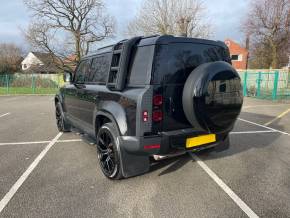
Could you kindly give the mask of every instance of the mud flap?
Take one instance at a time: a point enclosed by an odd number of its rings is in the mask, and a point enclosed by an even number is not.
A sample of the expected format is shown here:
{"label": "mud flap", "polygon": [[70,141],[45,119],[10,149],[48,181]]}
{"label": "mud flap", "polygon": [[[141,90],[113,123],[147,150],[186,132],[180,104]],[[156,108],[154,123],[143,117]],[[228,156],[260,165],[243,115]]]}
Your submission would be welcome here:
{"label": "mud flap", "polygon": [[220,143],[216,146],[214,148],[216,152],[221,152],[226,150],[229,149],[230,143],[229,136],[227,135],[225,139]]}
{"label": "mud flap", "polygon": [[142,174],[143,174],[149,171],[150,167],[149,157],[148,156],[144,156],[133,154],[128,153],[128,152],[121,148],[120,151],[120,159],[122,167],[123,176],[126,178],[136,176]]}
{"label": "mud flap", "polygon": [[128,177],[137,176],[145,173],[149,171],[150,167],[149,155],[139,154],[135,152],[131,152],[126,149],[127,146],[128,148],[128,144],[134,145],[134,141],[130,141],[128,142],[121,139],[121,137],[118,137],[118,146],[120,157],[121,166],[123,177],[128,178]]}

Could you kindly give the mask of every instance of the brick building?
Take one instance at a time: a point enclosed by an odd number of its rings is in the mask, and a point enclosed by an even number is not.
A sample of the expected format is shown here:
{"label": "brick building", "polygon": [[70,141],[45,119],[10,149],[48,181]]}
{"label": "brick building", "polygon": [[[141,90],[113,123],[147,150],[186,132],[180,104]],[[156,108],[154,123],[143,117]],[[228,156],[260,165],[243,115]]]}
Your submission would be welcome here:
{"label": "brick building", "polygon": [[230,39],[226,39],[225,42],[225,43],[229,48],[232,61],[233,66],[237,69],[246,69],[247,67],[248,57],[249,53],[247,49],[245,48],[244,48],[237,43]]}

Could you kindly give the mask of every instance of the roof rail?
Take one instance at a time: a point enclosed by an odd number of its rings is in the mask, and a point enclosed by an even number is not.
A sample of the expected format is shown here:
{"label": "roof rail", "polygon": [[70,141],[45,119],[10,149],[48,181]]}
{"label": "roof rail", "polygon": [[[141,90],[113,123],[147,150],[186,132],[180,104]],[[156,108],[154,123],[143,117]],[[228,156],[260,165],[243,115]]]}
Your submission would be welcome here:
{"label": "roof rail", "polygon": [[116,44],[111,44],[103,47],[101,47],[97,49],[98,51],[104,49],[111,47],[112,47]]}
{"label": "roof rail", "polygon": [[[104,49],[115,46],[117,44],[122,43],[129,40],[133,38],[136,38],[134,37],[133,37],[129,39],[124,39],[117,42],[113,44],[108,45],[103,47],[101,47],[97,49],[98,51]],[[138,36],[136,37],[141,37],[143,39],[151,38],[161,36],[157,34],[153,35],[147,36]]]}
{"label": "roof rail", "polygon": [[144,39],[156,37],[161,36],[159,34],[155,34],[155,35],[146,36],[142,36],[142,39]]}

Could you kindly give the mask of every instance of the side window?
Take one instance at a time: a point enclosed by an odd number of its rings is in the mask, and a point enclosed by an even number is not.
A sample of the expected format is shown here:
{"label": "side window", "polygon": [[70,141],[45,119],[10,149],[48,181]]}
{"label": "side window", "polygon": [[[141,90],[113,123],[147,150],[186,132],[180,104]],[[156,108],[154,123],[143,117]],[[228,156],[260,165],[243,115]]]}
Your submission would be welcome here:
{"label": "side window", "polygon": [[85,60],[81,62],[78,67],[76,73],[74,80],[75,83],[83,83],[87,81],[87,78],[89,74],[90,68],[89,70],[90,64],[90,60]]}
{"label": "side window", "polygon": [[147,80],[149,71],[150,68],[151,70],[154,51],[154,47],[152,46],[146,46],[142,47],[138,47],[133,60],[132,66],[130,71],[129,80],[128,80],[130,85],[144,85]]}
{"label": "side window", "polygon": [[96,57],[93,58],[92,63],[90,76],[89,80],[90,82],[101,83],[106,83],[107,78],[109,69],[110,59],[109,54],[103,54],[103,55]]}

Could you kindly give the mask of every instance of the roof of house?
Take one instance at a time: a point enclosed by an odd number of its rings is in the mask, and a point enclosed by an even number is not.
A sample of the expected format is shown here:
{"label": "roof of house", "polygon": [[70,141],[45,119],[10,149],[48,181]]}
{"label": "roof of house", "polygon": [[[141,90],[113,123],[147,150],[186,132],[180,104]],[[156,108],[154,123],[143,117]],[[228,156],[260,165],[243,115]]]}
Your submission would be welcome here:
{"label": "roof of house", "polygon": [[238,43],[231,39],[227,39],[226,38],[225,43],[230,49],[232,48],[235,49],[239,48],[238,49],[246,53],[248,53],[248,50],[244,47],[242,46]]}
{"label": "roof of house", "polygon": [[58,72],[59,70],[59,68],[57,66],[58,63],[60,63],[59,59],[55,56],[49,53],[35,52],[31,52],[34,56],[38,58],[43,64],[44,65],[34,65],[25,70],[27,72],[43,73],[45,72],[49,73]]}
{"label": "roof of house", "polygon": [[35,52],[30,52],[39,59],[43,64],[47,65],[54,64],[58,62],[58,59],[53,55],[49,53]]}

